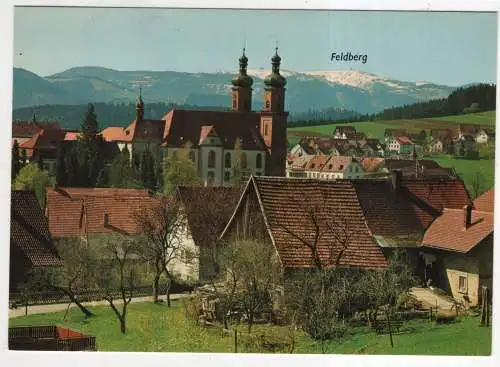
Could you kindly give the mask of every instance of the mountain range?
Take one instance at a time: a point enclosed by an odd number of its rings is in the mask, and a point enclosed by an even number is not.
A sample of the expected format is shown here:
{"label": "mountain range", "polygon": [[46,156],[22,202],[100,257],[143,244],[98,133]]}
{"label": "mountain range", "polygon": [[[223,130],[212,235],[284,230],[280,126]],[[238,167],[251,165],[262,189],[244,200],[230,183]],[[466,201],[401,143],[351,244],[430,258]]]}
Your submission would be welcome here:
{"label": "mountain range", "polygon": [[[230,107],[231,78],[235,75],[229,72],[207,73],[196,73],[165,71],[121,71],[100,67],[75,67],[59,73],[43,77],[22,68],[13,68],[13,108],[46,105],[74,105],[93,102],[104,102],[129,103],[137,98],[141,86],[144,102],[169,102],[188,105]],[[400,81],[354,70],[298,72],[282,69],[281,73],[287,78],[286,109],[292,113],[299,113],[311,109],[318,110],[328,108],[350,109],[363,114],[378,112],[386,108],[446,97],[456,88],[432,83]],[[254,79],[253,91],[254,95],[253,109],[261,109],[263,102],[263,78],[271,71],[262,69],[247,71]]]}

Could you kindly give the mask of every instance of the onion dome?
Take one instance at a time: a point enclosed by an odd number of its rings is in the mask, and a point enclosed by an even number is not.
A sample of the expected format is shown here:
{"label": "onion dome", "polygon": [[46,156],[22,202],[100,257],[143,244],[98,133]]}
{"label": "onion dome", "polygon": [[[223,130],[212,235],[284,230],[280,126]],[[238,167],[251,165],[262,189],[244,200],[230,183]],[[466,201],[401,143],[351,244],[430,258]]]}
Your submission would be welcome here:
{"label": "onion dome", "polygon": [[267,76],[264,80],[264,82],[267,87],[272,87],[281,88],[285,86],[286,84],[286,78],[281,75],[279,71],[281,61],[281,57],[278,54],[278,48],[276,47],[276,51],[274,56],[273,56],[271,60],[272,62],[272,73]]}
{"label": "onion dome", "polygon": [[253,82],[253,79],[249,76],[247,74],[248,59],[245,54],[245,49],[243,49],[243,53],[239,60],[240,67],[239,72],[232,80],[232,82],[233,86],[238,87],[244,87],[248,88],[252,86]]}

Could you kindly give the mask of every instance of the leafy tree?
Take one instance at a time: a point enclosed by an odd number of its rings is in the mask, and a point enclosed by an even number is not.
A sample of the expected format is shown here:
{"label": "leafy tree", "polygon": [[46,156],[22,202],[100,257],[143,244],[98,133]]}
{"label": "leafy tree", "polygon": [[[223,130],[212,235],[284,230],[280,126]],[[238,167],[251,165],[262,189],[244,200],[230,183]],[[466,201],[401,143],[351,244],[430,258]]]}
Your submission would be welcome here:
{"label": "leafy tree", "polygon": [[177,186],[184,185],[186,186],[191,185],[196,185],[200,183],[200,181],[195,163],[190,159],[191,144],[187,143],[184,147],[168,157],[165,161],[164,176],[164,190],[165,194],[174,194]]}
{"label": "leafy tree", "polygon": [[111,187],[124,188],[144,188],[139,178],[134,166],[130,163],[130,152],[126,146],[121,152],[116,155],[111,165],[109,175],[109,184]]}
{"label": "leafy tree", "polygon": [[19,153],[19,145],[17,141],[16,139],[12,147],[11,160],[11,181],[14,181],[15,178],[22,167],[20,154]]}
{"label": "leafy tree", "polygon": [[66,180],[65,181],[67,186],[71,187],[75,187],[82,186],[80,178],[81,174],[79,170],[79,162],[77,157],[78,153],[74,147],[66,151],[64,159],[64,164]]}
{"label": "leafy tree", "polygon": [[55,185],[54,179],[50,177],[48,172],[39,168],[35,163],[29,163],[20,170],[17,176],[14,181],[14,189],[19,190],[30,190],[34,191],[38,201],[43,211],[45,209],[46,199],[46,187]]}

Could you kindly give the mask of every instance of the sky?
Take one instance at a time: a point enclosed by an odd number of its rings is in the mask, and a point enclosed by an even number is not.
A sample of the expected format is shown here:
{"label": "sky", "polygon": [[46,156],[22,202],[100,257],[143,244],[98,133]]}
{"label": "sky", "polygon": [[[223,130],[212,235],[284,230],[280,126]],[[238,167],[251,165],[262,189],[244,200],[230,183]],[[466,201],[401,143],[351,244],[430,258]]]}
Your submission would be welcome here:
{"label": "sky", "polygon": [[[249,68],[270,68],[270,59],[278,42],[283,69],[298,71],[322,71],[354,69],[404,81],[424,81],[453,86],[476,82],[496,82],[497,34],[497,18],[495,13],[435,12],[311,11],[157,9],[143,8],[63,8],[16,7],[14,14],[14,66],[24,68],[44,77],[77,66],[99,66],[122,70],[165,70],[195,72],[236,71],[243,46],[249,59]],[[367,62],[330,61],[332,52],[367,55]]]}

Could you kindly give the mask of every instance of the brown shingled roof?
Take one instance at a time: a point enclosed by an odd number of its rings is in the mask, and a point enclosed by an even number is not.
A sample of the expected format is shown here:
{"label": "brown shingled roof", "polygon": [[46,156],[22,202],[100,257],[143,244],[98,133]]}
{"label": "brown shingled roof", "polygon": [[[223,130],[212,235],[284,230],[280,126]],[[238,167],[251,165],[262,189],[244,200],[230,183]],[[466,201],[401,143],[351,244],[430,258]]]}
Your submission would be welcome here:
{"label": "brown shingled roof", "polygon": [[[57,266],[62,265],[52,241],[47,222],[39,205],[35,195],[32,191],[20,190],[13,190],[11,193],[11,230],[10,235],[11,247],[23,254],[27,265],[34,266]],[[11,267],[16,266],[21,264],[11,264]]]}
{"label": "brown shingled roof", "polygon": [[481,211],[493,213],[494,211],[494,189],[491,189],[484,193],[474,200],[474,208],[479,211]]}
{"label": "brown shingled roof", "polygon": [[464,210],[452,209],[445,209],[442,215],[437,218],[430,226],[427,230],[423,239],[422,245],[441,249],[463,253],[467,253],[488,236],[493,233],[494,227],[494,221],[493,214],[479,211],[472,211],[471,225],[466,229],[464,226],[464,221],[465,215]]}
{"label": "brown shingled roof", "polygon": [[374,235],[389,236],[397,236],[414,235],[421,238],[426,229],[445,207],[457,209],[471,203],[468,193],[462,181],[458,179],[441,180],[427,179],[402,180],[399,188],[395,191],[390,180],[361,180],[353,181],[362,208],[369,227]]}
{"label": "brown shingled roof", "polygon": [[259,130],[260,114],[255,112],[216,111],[198,110],[189,110],[173,109],[162,118],[165,120],[164,141],[162,145],[169,147],[182,147],[188,141],[197,146],[200,141],[200,137],[203,131],[201,127],[210,125],[214,127],[223,145],[227,149],[233,149],[236,141],[239,138],[241,142],[241,148],[245,150],[265,150],[265,144]]}
{"label": "brown shingled roof", "polygon": [[[329,223],[337,231],[339,227],[349,239],[347,248],[340,260],[340,267],[371,268],[379,268],[387,266],[387,261],[380,248],[376,245],[366,224],[352,183],[346,180],[340,181],[328,181],[271,177],[252,177],[247,185],[244,195],[249,195],[250,190],[256,190],[261,206],[261,212],[269,225],[269,233],[275,244],[282,263],[285,268],[301,268],[313,266],[313,257],[310,250],[298,237],[312,242],[315,232],[312,217],[317,220],[321,233],[317,242],[319,257],[324,264],[334,265],[328,260],[337,256],[340,242],[336,242],[338,232],[334,234],[328,226]],[[226,233],[234,222],[234,215],[225,231]],[[313,215],[308,215],[310,209],[315,211]],[[239,212],[240,208],[236,208],[235,216]],[[238,205],[242,205],[242,198]]]}
{"label": "brown shingled roof", "polygon": [[[47,208],[46,212],[49,222],[50,231],[54,237],[71,237],[87,234],[119,232],[128,235],[137,235],[140,231],[135,216],[137,212],[148,207],[154,202],[154,198],[150,197],[148,190],[128,189],[72,188],[62,188],[52,189],[48,188],[47,193]],[[107,221],[105,224],[105,216]]]}

